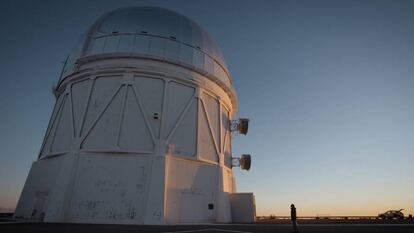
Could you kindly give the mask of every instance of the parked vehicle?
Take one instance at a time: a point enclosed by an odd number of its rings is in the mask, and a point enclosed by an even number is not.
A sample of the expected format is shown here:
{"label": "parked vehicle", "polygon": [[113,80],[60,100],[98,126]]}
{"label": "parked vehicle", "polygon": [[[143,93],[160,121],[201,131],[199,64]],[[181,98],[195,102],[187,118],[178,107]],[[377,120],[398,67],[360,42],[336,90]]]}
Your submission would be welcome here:
{"label": "parked vehicle", "polygon": [[378,217],[382,219],[404,219],[404,215],[401,211],[405,209],[401,209],[399,210],[391,210],[387,211],[384,213],[379,214]]}

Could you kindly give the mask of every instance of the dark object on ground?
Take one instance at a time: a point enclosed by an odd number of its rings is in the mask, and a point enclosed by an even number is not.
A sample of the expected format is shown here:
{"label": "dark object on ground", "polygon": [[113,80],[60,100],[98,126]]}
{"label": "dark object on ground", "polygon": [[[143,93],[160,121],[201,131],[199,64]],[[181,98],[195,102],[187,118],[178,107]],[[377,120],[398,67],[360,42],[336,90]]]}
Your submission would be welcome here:
{"label": "dark object on ground", "polygon": [[413,214],[409,214],[408,218],[411,219],[413,218],[412,215]]}
{"label": "dark object on ground", "polygon": [[384,213],[378,215],[379,218],[384,219],[404,219],[404,215],[401,211],[405,209],[401,209],[399,210],[391,210],[387,211]]}
{"label": "dark object on ground", "polygon": [[291,204],[290,208],[291,206],[291,220],[296,220],[297,218],[296,212],[296,208],[295,208],[294,204]]}
{"label": "dark object on ground", "polygon": [[13,214],[15,213],[0,213],[0,222],[12,222],[16,220],[14,219],[13,218]]}
{"label": "dark object on ground", "polygon": [[13,214],[15,213],[0,213],[0,218],[9,218],[13,217]]}
{"label": "dark object on ground", "polygon": [[296,209],[294,204],[291,204],[290,209],[291,207],[291,219],[293,230],[294,233],[295,233],[299,232],[298,227],[297,220],[297,216]]}

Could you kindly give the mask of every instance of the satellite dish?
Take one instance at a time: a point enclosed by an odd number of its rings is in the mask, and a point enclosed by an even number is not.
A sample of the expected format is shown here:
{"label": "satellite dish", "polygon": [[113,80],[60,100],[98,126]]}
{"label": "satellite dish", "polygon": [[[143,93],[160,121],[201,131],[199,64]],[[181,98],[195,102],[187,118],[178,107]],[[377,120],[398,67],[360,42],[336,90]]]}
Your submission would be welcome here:
{"label": "satellite dish", "polygon": [[251,155],[249,154],[244,154],[242,155],[241,156],[241,157],[239,161],[240,165],[240,168],[243,170],[249,170],[251,166]]}
{"label": "satellite dish", "polygon": [[246,135],[248,131],[249,123],[249,119],[245,118],[240,118],[238,123],[237,126],[238,132],[241,134]]}

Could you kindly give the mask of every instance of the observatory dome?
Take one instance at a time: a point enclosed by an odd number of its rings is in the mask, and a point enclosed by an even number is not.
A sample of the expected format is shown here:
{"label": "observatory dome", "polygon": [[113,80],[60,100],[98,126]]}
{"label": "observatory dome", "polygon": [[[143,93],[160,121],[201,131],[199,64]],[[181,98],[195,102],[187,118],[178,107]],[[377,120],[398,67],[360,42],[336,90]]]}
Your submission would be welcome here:
{"label": "observatory dome", "polygon": [[231,86],[231,79],[220,49],[214,40],[210,37],[206,31],[193,21],[182,15],[172,11],[161,8],[153,7],[128,7],[118,9],[104,15],[92,25],[81,39],[76,48],[68,57],[61,78],[62,79],[76,71],[77,64],[81,58],[109,54],[117,56],[122,53],[125,56],[134,56],[164,61],[184,66],[206,75],[210,75],[215,77],[227,86]]}
{"label": "observatory dome", "polygon": [[67,58],[57,85],[52,88],[56,101],[37,160],[33,163],[15,211],[15,217],[34,221],[109,224],[157,224],[255,222],[255,201],[252,193],[237,193],[233,167],[249,170],[251,164],[250,155],[244,154],[239,158],[233,157],[232,148],[233,132],[247,134],[249,120],[245,118],[234,120],[237,109],[237,97],[220,49],[206,31],[189,19],[177,13],[160,8],[148,7],[120,8],[102,16],[88,29]]}

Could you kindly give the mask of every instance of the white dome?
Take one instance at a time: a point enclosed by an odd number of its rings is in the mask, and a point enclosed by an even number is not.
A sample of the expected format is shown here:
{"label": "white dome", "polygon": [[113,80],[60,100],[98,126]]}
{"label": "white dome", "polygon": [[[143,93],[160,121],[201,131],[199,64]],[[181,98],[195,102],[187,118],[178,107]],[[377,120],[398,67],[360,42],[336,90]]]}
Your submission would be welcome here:
{"label": "white dome", "polygon": [[220,49],[214,40],[209,36],[207,32],[193,21],[182,15],[172,11],[161,8],[153,7],[129,7],[115,10],[104,15],[92,26],[82,38],[77,47],[69,56],[61,78],[62,79],[75,71],[75,64],[79,58],[102,54],[126,53],[169,62],[185,66],[210,75],[214,76],[226,84],[231,86],[230,76]]}

